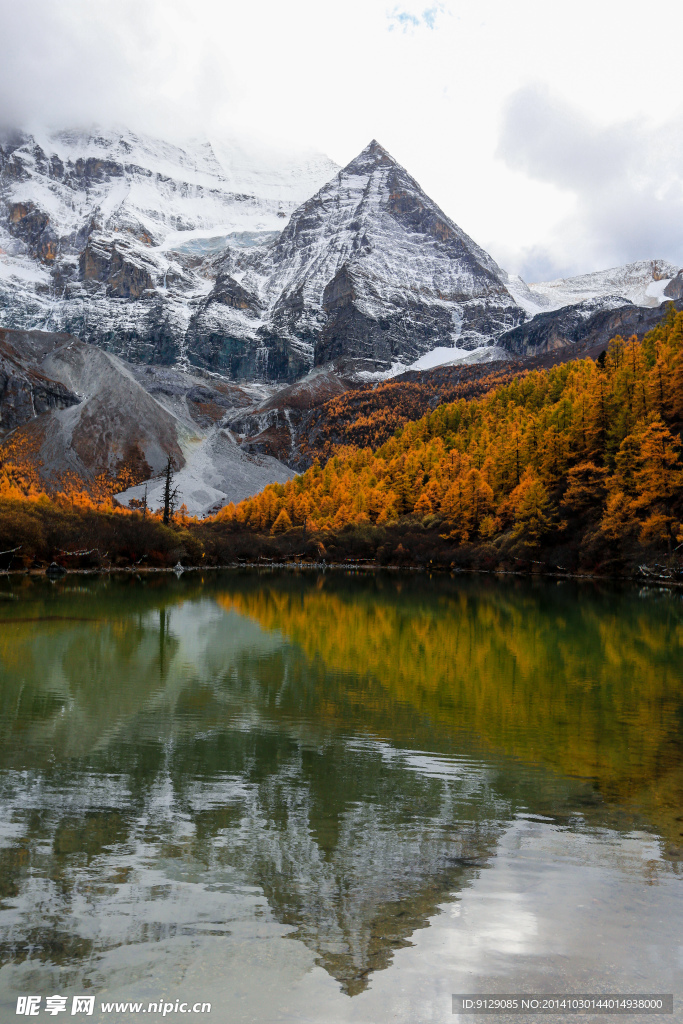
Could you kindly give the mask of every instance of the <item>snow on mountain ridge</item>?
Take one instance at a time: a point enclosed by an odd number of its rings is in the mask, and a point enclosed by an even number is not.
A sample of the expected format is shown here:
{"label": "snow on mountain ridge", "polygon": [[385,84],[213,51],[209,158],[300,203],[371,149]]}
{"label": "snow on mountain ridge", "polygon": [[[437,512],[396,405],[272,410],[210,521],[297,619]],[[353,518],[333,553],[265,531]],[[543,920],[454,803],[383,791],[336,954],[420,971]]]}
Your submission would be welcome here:
{"label": "snow on mountain ridge", "polygon": [[618,295],[638,305],[647,306],[656,306],[666,299],[664,288],[678,272],[678,267],[664,260],[650,260],[636,262],[617,267],[553,281],[533,283],[528,286],[533,297],[537,298],[540,308],[547,310],[556,309],[590,299]]}
{"label": "snow on mountain ridge", "polygon": [[[86,186],[90,206],[110,217],[126,202],[131,211],[163,234],[164,226],[173,229],[173,220],[183,220],[182,230],[222,227],[225,231],[238,230],[245,220],[240,208],[246,203],[251,214],[248,226],[254,229],[254,199],[270,229],[281,229],[283,218],[277,218],[278,212],[287,215],[338,168],[324,155],[308,153],[302,157],[282,156],[260,148],[255,154],[237,140],[212,142],[207,139],[193,139],[183,146],[126,131],[79,131],[43,132],[18,136],[10,155],[34,171],[30,185],[26,177],[16,179],[13,197],[18,201],[27,196],[27,186],[38,186],[41,200],[50,206],[50,194],[57,196],[59,171],[72,169],[67,206],[78,212],[72,205],[77,184]],[[108,177],[88,175],[88,170],[102,170],[110,172]]]}
{"label": "snow on mountain ridge", "polygon": [[[341,356],[368,358],[388,368],[397,359],[409,363],[438,345],[477,348],[525,318],[525,314],[506,287],[507,274],[430,200],[411,176],[375,141],[294,212],[280,236],[266,250],[229,251],[223,262],[224,275],[243,289],[245,306],[250,299],[268,311],[261,333],[286,339],[296,354],[298,372]],[[210,319],[212,330],[229,335],[243,329],[244,311],[235,307],[215,310],[210,297],[201,316]]]}

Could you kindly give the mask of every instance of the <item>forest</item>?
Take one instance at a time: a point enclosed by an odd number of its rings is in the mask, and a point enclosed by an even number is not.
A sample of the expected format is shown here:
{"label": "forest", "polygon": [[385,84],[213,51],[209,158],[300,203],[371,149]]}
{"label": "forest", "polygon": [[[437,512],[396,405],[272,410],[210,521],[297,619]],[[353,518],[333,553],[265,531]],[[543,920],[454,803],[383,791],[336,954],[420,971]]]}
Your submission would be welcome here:
{"label": "forest", "polygon": [[305,526],[309,531],[335,533],[351,527],[395,527],[402,523],[439,531],[440,540],[454,546],[485,549],[489,560],[529,559],[533,553],[551,545],[573,562],[594,567],[618,566],[626,557],[673,556],[683,541],[683,469],[680,434],[683,423],[683,314],[670,307],[661,323],[641,340],[615,337],[597,360],[586,358],[518,376],[481,397],[444,403],[421,418],[396,429],[394,435],[375,450],[350,443],[336,445],[324,466],[319,460],[290,483],[267,486],[259,495],[221,510],[215,519],[233,530],[278,534]]}
{"label": "forest", "polygon": [[419,418],[443,403],[480,396],[526,372],[523,362],[513,360],[492,367],[489,363],[445,366],[426,374],[413,372],[399,379],[351,389],[329,400],[314,410],[301,439],[301,453],[306,467],[317,458],[325,462],[338,444],[352,444],[358,447],[378,447],[409,422]]}
{"label": "forest", "polygon": [[391,385],[334,399],[324,443],[327,459],[311,453],[312,465],[286,484],[271,484],[257,495],[199,522],[180,509],[167,526],[156,513],[120,507],[112,497],[123,481],[98,480],[88,491],[76,480],[57,494],[46,495],[35,472],[7,459],[0,469],[0,560],[0,567],[27,568],[53,557],[67,566],[212,564],[259,559],[337,561],[361,558],[377,562],[449,568],[497,568],[628,574],[645,562],[665,574],[678,574],[683,546],[683,463],[680,450],[683,425],[683,316],[670,305],[660,324],[642,339],[615,337],[601,355],[528,372],[482,376],[479,393],[440,404],[419,418],[395,425],[392,416],[404,417],[416,384],[400,391],[392,414]]}

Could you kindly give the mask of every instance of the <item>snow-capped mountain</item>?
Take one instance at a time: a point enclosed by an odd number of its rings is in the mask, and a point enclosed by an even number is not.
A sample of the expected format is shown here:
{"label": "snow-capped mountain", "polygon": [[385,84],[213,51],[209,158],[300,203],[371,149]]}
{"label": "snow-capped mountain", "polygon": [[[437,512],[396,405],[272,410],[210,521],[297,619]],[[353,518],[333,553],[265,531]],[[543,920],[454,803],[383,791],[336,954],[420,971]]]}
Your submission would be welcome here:
{"label": "snow-capped mountain", "polygon": [[[203,351],[208,362],[214,364],[227,336],[261,339],[257,357],[278,376],[295,377],[311,367],[341,357],[364,359],[388,369],[394,361],[409,363],[441,344],[473,350],[527,318],[525,312],[508,291],[506,273],[426,196],[418,184],[375,140],[295,213],[276,241],[264,250],[230,250],[221,262],[219,278],[189,330],[197,332],[194,349]],[[235,352],[233,373],[242,370],[243,352]],[[203,349],[200,338],[211,338],[209,349]]]}
{"label": "snow-capped mountain", "polygon": [[[232,239],[232,244],[252,244],[280,231],[293,210],[338,169],[334,163],[320,154],[306,154],[299,158],[247,148],[235,140],[218,144],[199,138],[183,147],[127,131],[67,131],[8,135],[2,141],[2,199],[9,209],[9,224],[3,225],[12,253],[23,250],[48,260],[60,254],[79,254],[92,232],[124,232],[152,247],[167,249],[184,242],[200,252],[209,235],[216,249],[220,235]],[[17,207],[32,207],[41,214],[24,223],[27,213]],[[252,238],[239,237],[244,232]]]}
{"label": "snow-capped mountain", "polygon": [[204,141],[186,149],[127,133],[61,133],[6,138],[0,150],[0,197],[5,214],[0,236],[0,305],[3,326],[24,329],[64,330],[134,361],[166,364],[184,360],[241,378],[296,379],[316,365],[339,356],[364,358],[375,368],[388,368],[396,361],[407,363],[440,345],[476,348],[525,319],[527,315],[506,288],[506,274],[422,192],[418,184],[375,142],[339,173],[327,158],[316,156],[276,167],[233,146],[215,147]]}
{"label": "snow-capped mountain", "polygon": [[231,248],[258,245],[277,237],[293,210],[336,172],[337,166],[322,154],[276,154],[235,141],[219,144],[199,139],[182,147],[127,131],[67,131],[46,133],[11,133],[0,138],[0,326],[24,329],[65,330],[139,361],[169,363],[183,357],[185,336],[194,306],[211,290],[216,275],[207,264],[215,253]]}
{"label": "snow-capped mountain", "polygon": [[529,320],[501,336],[496,351],[502,350],[514,356],[536,356],[569,349],[574,357],[579,358],[588,354],[595,356],[609,345],[609,340],[617,335],[628,337],[634,335],[641,338],[661,320],[661,310],[657,307],[636,304],[619,297],[609,296],[590,299],[549,311],[539,313]]}
{"label": "snow-capped mountain", "polygon": [[233,140],[217,144],[204,139],[178,146],[126,130],[13,133],[0,138],[0,327],[28,330],[66,331],[135,363],[202,367],[241,380],[293,381],[339,357],[360,361],[364,371],[382,373],[423,360],[469,359],[468,351],[494,345],[535,316],[572,306],[580,319],[629,302],[654,307],[681,287],[675,266],[656,260],[531,286],[508,274],[433,203],[411,176],[375,141],[342,170],[321,154],[281,155]]}
{"label": "snow-capped mountain", "polygon": [[508,287],[530,314],[530,319],[507,332],[498,339],[498,347],[514,355],[533,356],[570,347],[587,351],[595,346],[604,347],[615,334],[642,336],[657,323],[660,303],[681,298],[680,278],[676,266],[662,260],[638,261],[608,270],[526,286],[519,278],[509,278]]}

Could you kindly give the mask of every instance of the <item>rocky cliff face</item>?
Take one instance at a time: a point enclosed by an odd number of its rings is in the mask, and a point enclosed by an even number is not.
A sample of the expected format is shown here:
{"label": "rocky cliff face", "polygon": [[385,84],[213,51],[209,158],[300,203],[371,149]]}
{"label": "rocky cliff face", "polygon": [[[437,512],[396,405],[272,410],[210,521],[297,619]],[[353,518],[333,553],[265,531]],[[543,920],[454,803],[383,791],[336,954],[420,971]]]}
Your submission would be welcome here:
{"label": "rocky cliff face", "polygon": [[0,436],[34,419],[49,410],[64,409],[79,403],[80,399],[60,381],[52,378],[32,362],[31,355],[37,335],[4,330],[0,330]]}
{"label": "rocky cliff face", "polygon": [[663,290],[663,293],[666,298],[672,300],[678,300],[683,299],[683,270],[680,270],[676,276],[667,283]]}
{"label": "rocky cliff face", "polygon": [[533,319],[502,335],[497,344],[513,356],[531,357],[555,352],[571,347],[577,357],[589,350],[598,347],[606,348],[610,339],[618,334],[627,337],[635,335],[641,338],[661,320],[663,310],[659,307],[639,306],[617,296],[604,299],[594,299],[536,315]]}
{"label": "rocky cliff face", "polygon": [[[247,390],[210,377],[180,370],[127,364],[113,355],[66,334],[0,331],[0,460],[34,468],[46,488],[56,490],[77,478],[87,489],[99,475],[135,481],[150,479],[147,488],[150,507],[163,505],[163,474],[169,455],[175,462],[180,499],[198,516],[231,500],[238,501],[262,489],[268,483],[288,480],[294,472],[273,457],[251,454],[222,424],[222,419],[237,416],[241,409],[262,403],[268,389]],[[144,487],[130,490],[121,501],[143,497]]]}

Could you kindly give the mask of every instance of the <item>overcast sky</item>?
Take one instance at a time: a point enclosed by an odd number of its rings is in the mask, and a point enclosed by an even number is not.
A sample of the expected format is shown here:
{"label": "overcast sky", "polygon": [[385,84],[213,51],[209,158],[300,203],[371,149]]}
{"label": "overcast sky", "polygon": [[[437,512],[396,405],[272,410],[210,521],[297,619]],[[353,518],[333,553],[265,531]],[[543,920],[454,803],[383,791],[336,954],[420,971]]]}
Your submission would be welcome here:
{"label": "overcast sky", "polygon": [[651,7],[607,0],[459,0],[429,3],[346,0],[342,3],[301,0],[7,0],[0,0],[0,122],[66,125],[119,122],[176,138],[205,131],[211,135],[241,133],[289,147],[320,149],[344,165],[375,136],[459,225],[509,270],[532,280],[600,269],[637,259],[664,258],[683,266],[683,95],[680,51],[683,7],[679,0],[663,0]]}

